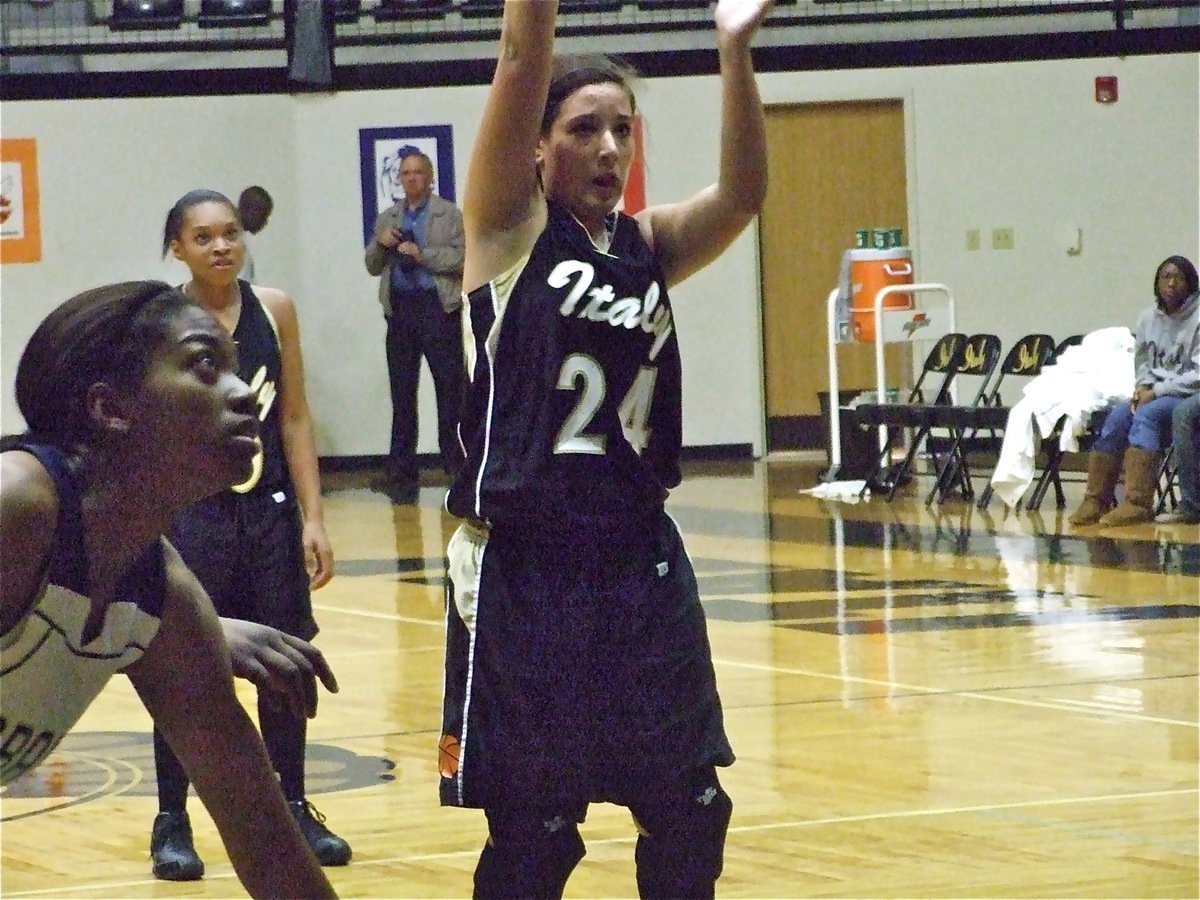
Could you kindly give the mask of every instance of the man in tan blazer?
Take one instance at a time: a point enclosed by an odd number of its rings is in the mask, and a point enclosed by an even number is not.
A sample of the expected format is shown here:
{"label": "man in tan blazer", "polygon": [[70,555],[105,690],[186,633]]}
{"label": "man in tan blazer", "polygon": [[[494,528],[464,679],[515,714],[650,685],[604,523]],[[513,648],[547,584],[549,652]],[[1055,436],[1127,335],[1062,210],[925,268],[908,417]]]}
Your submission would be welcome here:
{"label": "man in tan blazer", "polygon": [[417,396],[421,359],[423,355],[433,378],[437,400],[439,449],[443,468],[452,475],[462,459],[456,432],[464,376],[460,308],[465,241],[462,214],[456,206],[432,193],[433,167],[429,156],[414,149],[400,161],[400,180],[405,196],[377,217],[373,238],[364,253],[367,272],[380,277],[379,298],[386,321],[386,352],[393,410],[387,489],[394,502],[412,502],[418,485],[417,445]]}

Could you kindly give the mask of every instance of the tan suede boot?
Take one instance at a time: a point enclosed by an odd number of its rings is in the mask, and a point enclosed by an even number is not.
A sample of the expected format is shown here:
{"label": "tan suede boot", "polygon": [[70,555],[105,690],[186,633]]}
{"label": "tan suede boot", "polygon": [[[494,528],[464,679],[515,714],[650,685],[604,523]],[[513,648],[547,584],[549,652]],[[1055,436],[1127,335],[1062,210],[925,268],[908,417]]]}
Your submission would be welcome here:
{"label": "tan suede boot", "polygon": [[1121,456],[1100,451],[1091,451],[1089,455],[1087,485],[1084,499],[1080,506],[1068,519],[1071,525],[1080,526],[1096,524],[1114,505],[1116,484],[1121,465]]}
{"label": "tan suede boot", "polygon": [[1161,468],[1163,455],[1158,452],[1129,446],[1125,454],[1124,471],[1125,490],[1123,500],[1119,506],[1101,517],[1099,524],[1105,527],[1120,526],[1152,521],[1154,516],[1153,509],[1156,488]]}

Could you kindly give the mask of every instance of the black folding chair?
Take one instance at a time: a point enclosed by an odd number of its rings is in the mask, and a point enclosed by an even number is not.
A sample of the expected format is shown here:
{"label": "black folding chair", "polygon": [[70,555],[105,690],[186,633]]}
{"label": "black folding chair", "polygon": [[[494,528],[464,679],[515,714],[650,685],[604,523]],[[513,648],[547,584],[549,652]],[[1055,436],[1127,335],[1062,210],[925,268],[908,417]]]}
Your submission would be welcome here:
{"label": "black folding chair", "polygon": [[1074,334],[1064,339],[1057,344],[1054,351],[1052,362],[1062,356],[1063,352],[1070,347],[1082,344],[1084,338],[1084,334]]}
{"label": "black folding chair", "polygon": [[[928,432],[928,421],[930,405],[951,403],[950,385],[963,366],[967,337],[963,333],[951,332],[939,339],[930,351],[915,383],[905,402],[860,404],[854,412],[861,426],[886,428],[886,438],[861,492],[860,497],[873,485],[877,487],[885,484],[889,501],[901,483],[907,480],[919,446]],[[903,462],[895,467],[889,464],[893,442],[897,431],[913,428],[914,434]],[[931,401],[925,401],[925,392],[930,389],[926,382],[939,379]]]}
{"label": "black folding chair", "polygon": [[[1001,390],[1011,377],[1034,377],[1055,353],[1054,340],[1047,334],[1035,333],[1023,337],[1012,346],[997,370],[995,378],[975,404],[953,406],[937,412],[935,425],[945,426],[953,436],[946,457],[937,467],[937,479],[925,501],[928,506],[936,496],[941,502],[957,484],[960,488],[963,498],[969,500],[974,497],[968,460],[968,453],[986,450],[998,453],[1010,409],[1004,405]],[[980,499],[979,508],[985,509],[993,492],[989,483]]]}
{"label": "black folding chair", "polygon": [[[965,402],[934,405],[929,412],[928,422],[930,429],[926,437],[925,448],[932,469],[936,476],[934,485],[926,499],[927,506],[935,495],[944,497],[959,480],[962,470],[960,439],[961,434],[954,424],[961,412],[976,409],[986,404],[992,393],[991,380],[1000,358],[1001,342],[997,335],[980,333],[969,336],[956,383],[962,395],[964,378],[972,378],[976,383],[975,390]],[[969,481],[965,490],[970,491]]]}
{"label": "black folding chair", "polygon": [[[1039,447],[1045,458],[1040,472],[1035,481],[1025,508],[1031,511],[1038,510],[1050,486],[1055,487],[1056,507],[1061,510],[1067,505],[1062,485],[1061,465],[1067,454],[1061,449],[1060,442],[1062,429],[1066,426],[1061,418],[1055,425],[1049,434],[1039,438]],[[1089,452],[1094,442],[1099,436],[1110,409],[1107,406],[1092,412],[1086,425],[1077,438],[1077,452],[1084,453]]]}
{"label": "black folding chair", "polygon": [[[929,420],[930,430],[926,438],[926,449],[936,476],[934,485],[926,499],[926,505],[930,504],[935,495],[943,499],[956,484],[963,488],[965,496],[971,492],[969,480],[964,485],[962,479],[966,462],[962,454],[962,429],[956,424],[969,412],[974,412],[988,403],[994,390],[991,380],[999,362],[1001,353],[1001,342],[997,335],[981,333],[969,336],[958,381],[961,393],[963,377],[973,377],[977,382],[976,390],[967,402],[938,405],[930,410]],[[945,433],[934,434],[935,428]]]}
{"label": "black folding chair", "polygon": [[[1037,435],[1038,451],[1045,457],[1028,498],[1024,505],[1027,511],[1037,511],[1050,487],[1054,488],[1057,509],[1065,509],[1066,501],[1060,468],[1065,454],[1059,446],[1064,420],[1060,419],[1047,435]],[[1087,452],[1102,426],[1107,410],[1102,410],[1093,414],[1087,426],[1078,439],[1079,450]],[[1052,358],[1046,362],[1045,367],[1055,363],[1068,348],[1082,343],[1084,335],[1074,334],[1060,341],[1056,347]],[[990,501],[990,484],[986,495]]]}
{"label": "black folding chair", "polygon": [[[989,369],[986,360],[978,360],[979,374],[996,375],[990,383],[985,379],[974,404],[954,405],[934,411],[933,427],[944,427],[950,432],[951,440],[943,461],[937,466],[937,478],[925,500],[927,506],[936,498],[941,503],[957,484],[965,501],[974,499],[968,456],[970,452],[983,450],[998,451],[1010,410],[1003,402],[1001,390],[1009,377],[1035,377],[1055,352],[1054,340],[1049,335],[1038,333],[1024,336],[1013,345],[997,369],[994,358]],[[999,339],[988,343],[985,352],[999,356]],[[990,496],[990,482],[985,491],[987,501],[981,495],[980,508],[985,509]]]}
{"label": "black folding chair", "polygon": [[1175,445],[1170,445],[1167,449],[1161,465],[1156,495],[1155,515],[1177,509],[1179,501],[1178,493],[1179,483],[1179,477],[1178,466],[1175,460]]}

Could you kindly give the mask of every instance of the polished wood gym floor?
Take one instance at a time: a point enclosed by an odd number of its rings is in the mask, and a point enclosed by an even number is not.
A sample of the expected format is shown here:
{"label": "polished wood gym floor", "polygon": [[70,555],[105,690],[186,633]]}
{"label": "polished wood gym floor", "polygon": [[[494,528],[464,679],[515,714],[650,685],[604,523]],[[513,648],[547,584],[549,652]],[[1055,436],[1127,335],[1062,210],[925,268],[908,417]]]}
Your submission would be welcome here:
{"label": "polished wood gym floor", "polygon": [[[955,499],[928,510],[923,503],[925,477],[892,502],[837,503],[799,492],[816,483],[817,464],[786,460],[693,466],[669,503],[687,538],[706,604],[719,684],[738,762],[721,776],[735,803],[719,897],[1199,897],[1198,616],[1200,612],[1200,528],[1181,526],[1075,532],[1048,501],[1040,514],[1005,511],[998,499],[985,514]],[[393,505],[359,473],[327,477],[329,529],[338,559],[336,579],[314,597],[323,632],[318,639],[343,684],[310,725],[309,796],[355,850],[349,867],[327,870],[343,898],[465,897],[485,830],[482,813],[438,807],[435,769],[442,677],[442,548],[454,524],[440,512],[441,489],[424,487],[416,504]],[[125,680],[116,680],[47,764],[2,794],[0,891],[4,897],[187,898],[244,896],[207,815],[194,799],[190,807],[207,877],[191,885],[157,882],[149,875],[148,833],[156,809],[148,719]],[[567,887],[568,898],[634,896],[631,820],[620,808],[596,806],[582,829],[589,850]],[[1068,503],[1077,504],[1082,488],[1068,484]]]}

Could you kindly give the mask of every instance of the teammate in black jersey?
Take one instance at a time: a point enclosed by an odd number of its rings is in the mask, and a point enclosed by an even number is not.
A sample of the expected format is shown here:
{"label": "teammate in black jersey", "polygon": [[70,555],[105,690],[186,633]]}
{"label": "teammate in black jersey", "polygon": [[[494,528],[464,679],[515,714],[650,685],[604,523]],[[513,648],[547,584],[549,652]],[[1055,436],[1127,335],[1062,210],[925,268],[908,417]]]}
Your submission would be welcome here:
{"label": "teammate in black jersey", "polygon": [[234,693],[231,673],[252,679],[261,690],[282,689],[299,716],[316,713],[315,672],[332,691],[337,686],[320,653],[307,642],[260,625],[218,618],[203,589],[162,534],[185,506],[248,475],[256,448],[256,411],[252,392],[236,377],[234,345],[211,316],[163,282],[115,284],[81,293],[52,312],[31,336],[16,372],[16,399],[29,431],[0,442],[0,743],[0,783],[6,783],[42,761],[116,672],[126,673],[149,712],[187,766],[244,886],[254,897],[334,897],[333,892],[285,805],[262,742]]}
{"label": "teammate in black jersey", "polygon": [[614,802],[631,808],[639,832],[636,854],[638,890],[645,897],[711,897],[722,866],[724,839],[733,806],[715,773],[734,759],[725,735],[706,628],[691,564],[663,502],[680,477],[681,387],[679,355],[668,289],[716,258],[758,213],[766,188],[765,125],[748,46],[771,0],[719,0],[715,12],[721,81],[720,163],[717,182],[681,203],[652,207],[632,217],[616,212],[632,158],[635,102],[626,71],[605,58],[553,60],[556,3],[506,0],[497,68],[471,159],[464,204],[466,238],[464,328],[469,387],[459,430],[467,461],[446,497],[449,510],[464,520],[448,545],[446,689],[439,755],[443,804],[484,808],[490,831],[474,875],[477,897],[558,897],[585,850],[577,828],[590,802]]}
{"label": "teammate in black jersey", "polygon": [[[237,345],[239,374],[255,394],[260,424],[260,445],[249,478],[190,507],[174,521],[169,536],[222,615],[265,624],[308,641],[317,634],[309,592],[326,584],[333,575],[333,554],[324,527],[316,448],[305,390],[298,320],[293,302],[283,291],[238,280],[244,249],[238,209],[224,194],[200,189],[184,195],[167,214],[162,249],[187,265],[192,277],[182,291],[215,317]],[[318,859],[325,865],[345,865],[351,857],[350,844],[328,829],[305,795],[306,719],[259,696],[258,714],[262,735],[289,805]],[[155,760],[160,811],[152,828],[151,847],[154,875],[168,880],[194,880],[203,875],[203,865],[194,848],[185,807],[189,779],[162,736],[155,732]]]}

